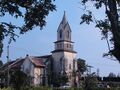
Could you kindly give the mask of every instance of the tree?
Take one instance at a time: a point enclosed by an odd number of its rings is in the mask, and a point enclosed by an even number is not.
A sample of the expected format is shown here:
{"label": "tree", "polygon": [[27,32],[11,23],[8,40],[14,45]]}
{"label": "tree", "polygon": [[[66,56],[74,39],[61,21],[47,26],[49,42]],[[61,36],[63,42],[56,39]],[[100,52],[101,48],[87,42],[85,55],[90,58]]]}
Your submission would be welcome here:
{"label": "tree", "polygon": [[[87,66],[85,60],[84,60],[80,58],[78,58],[77,61],[77,70],[78,68],[77,73],[79,86],[80,84],[82,87],[82,81],[81,83],[82,78],[81,75],[87,70]],[[76,72],[75,71],[75,73],[76,73]]]}
{"label": "tree", "polygon": [[1,59],[0,62],[0,67],[3,66],[3,63]]}
{"label": "tree", "polygon": [[55,75],[57,76],[55,77],[53,83],[54,81],[54,86],[58,86],[56,87],[63,85],[65,85],[68,81],[68,77],[66,73],[62,73],[64,74]]}
{"label": "tree", "polygon": [[120,63],[120,0],[82,0],[82,5],[87,6],[85,5],[89,2],[93,2],[90,4],[93,4],[95,8],[95,9],[99,10],[100,8],[104,8],[103,11],[104,11],[106,16],[105,17],[103,20],[98,20],[95,18],[95,14],[94,16],[92,12],[93,11],[87,10],[86,9],[87,13],[83,14],[81,17],[82,20],[80,24],[84,23],[84,22],[88,24],[90,24],[90,22],[94,22],[96,23],[96,27],[100,29],[102,33],[103,37],[103,39],[106,39],[107,41],[108,46],[109,50],[107,54],[104,54],[104,56],[108,56],[109,55],[114,56]]}
{"label": "tree", "polygon": [[77,61],[78,71],[82,73],[83,74],[87,69],[86,65],[85,60],[79,58]]}
{"label": "tree", "polygon": [[30,83],[30,77],[28,76],[23,72],[19,70],[14,70],[13,72],[12,70],[11,77],[10,83],[14,86],[12,87],[16,90],[23,90],[20,88],[27,86],[28,85],[29,87]]}
{"label": "tree", "polygon": [[0,21],[0,56],[1,56],[3,45],[3,41],[6,36],[10,37],[9,38],[10,43],[13,39],[15,41],[16,36],[18,36],[15,32],[19,30],[19,33],[22,34],[23,34],[28,31],[33,29],[33,28],[38,26],[41,30],[46,24],[46,20],[45,22],[46,15],[47,17],[50,12],[51,11],[55,10],[56,7],[55,6],[53,3],[55,0],[0,0],[0,17],[3,18],[4,16],[9,14],[9,16],[14,17],[12,18],[19,19],[17,18],[23,19],[24,22],[22,26],[14,25],[16,24],[11,21],[11,22]]}
{"label": "tree", "polygon": [[88,74],[85,78],[85,83],[84,81],[85,85],[84,83],[85,87],[84,86],[85,89],[86,90],[94,90],[97,86],[98,81],[96,76],[95,73],[91,73],[93,74]]}
{"label": "tree", "polygon": [[108,76],[109,77],[116,77],[116,75],[114,73],[110,72]]}

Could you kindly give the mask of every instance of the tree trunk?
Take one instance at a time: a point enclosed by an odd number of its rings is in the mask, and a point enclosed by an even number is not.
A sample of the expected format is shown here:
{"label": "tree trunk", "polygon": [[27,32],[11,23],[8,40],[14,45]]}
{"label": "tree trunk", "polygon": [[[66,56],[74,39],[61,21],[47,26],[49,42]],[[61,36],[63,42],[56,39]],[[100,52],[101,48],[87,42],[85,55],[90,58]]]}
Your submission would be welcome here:
{"label": "tree trunk", "polygon": [[114,55],[116,58],[116,60],[117,58],[120,63],[120,33],[119,24],[118,17],[117,8],[117,4],[115,0],[108,0],[108,6],[109,10],[106,11],[106,13],[110,21],[111,26],[111,30],[113,37],[113,43],[114,41],[113,45],[114,43],[114,48],[109,52],[113,54],[111,55]]}

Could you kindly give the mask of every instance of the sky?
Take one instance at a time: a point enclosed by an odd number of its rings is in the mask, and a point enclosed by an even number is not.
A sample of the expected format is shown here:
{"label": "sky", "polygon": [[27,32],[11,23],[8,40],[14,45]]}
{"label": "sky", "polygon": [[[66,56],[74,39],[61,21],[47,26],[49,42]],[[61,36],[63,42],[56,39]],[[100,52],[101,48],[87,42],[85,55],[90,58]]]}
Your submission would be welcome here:
{"label": "sky", "polygon": [[[55,2],[57,9],[56,11],[50,13],[46,19],[47,23],[43,30],[39,30],[37,27],[33,29],[33,30],[26,33],[18,38],[16,38],[16,42],[12,42],[10,45],[10,59],[13,60],[18,59],[16,58],[25,57],[27,53],[28,54],[32,56],[36,56],[49,55],[54,49],[54,43],[57,39],[57,29],[62,19],[65,10],[66,12],[66,16],[72,30],[72,41],[75,42],[74,45],[74,50],[77,51],[77,58],[81,58],[85,60],[87,64],[93,66],[92,71],[92,72],[96,72],[98,68],[100,72],[99,71],[100,76],[108,76],[109,73],[112,72],[116,74],[120,73],[120,68],[119,70],[120,65],[118,61],[114,61],[106,58],[103,58],[103,53],[109,52],[108,51],[108,49],[106,41],[102,40],[101,39],[101,34],[100,30],[96,29],[93,24],[88,25],[84,24],[80,25],[80,16],[84,13],[83,8],[80,3],[80,0],[56,0]],[[5,18],[0,18],[0,20],[5,21],[11,21],[19,25],[21,25],[23,21],[20,19],[14,20],[14,19],[9,17],[9,15],[6,15]],[[99,12],[93,9],[93,7],[91,4],[87,6],[91,9],[92,9],[97,18],[102,19],[100,18],[104,18],[103,8]],[[4,51],[1,58],[5,63],[8,60],[6,59],[7,53],[7,39],[5,39],[4,42]]]}

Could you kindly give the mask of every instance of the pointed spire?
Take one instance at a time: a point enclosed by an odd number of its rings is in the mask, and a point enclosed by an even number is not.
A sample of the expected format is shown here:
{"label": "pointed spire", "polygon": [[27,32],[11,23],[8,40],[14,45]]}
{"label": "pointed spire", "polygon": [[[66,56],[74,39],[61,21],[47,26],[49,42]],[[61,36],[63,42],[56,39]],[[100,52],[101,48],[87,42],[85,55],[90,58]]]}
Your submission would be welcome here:
{"label": "pointed spire", "polygon": [[66,24],[67,22],[66,16],[66,12],[64,11],[63,19],[62,20],[62,24]]}

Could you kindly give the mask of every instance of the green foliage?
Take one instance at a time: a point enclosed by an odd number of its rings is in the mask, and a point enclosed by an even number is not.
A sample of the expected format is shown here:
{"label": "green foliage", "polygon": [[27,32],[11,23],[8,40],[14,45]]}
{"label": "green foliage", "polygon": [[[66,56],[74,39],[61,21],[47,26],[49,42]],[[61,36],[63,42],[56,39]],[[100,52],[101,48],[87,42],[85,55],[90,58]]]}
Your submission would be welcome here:
{"label": "green foliage", "polygon": [[84,81],[85,86],[85,90],[94,90],[97,86],[98,81],[96,75],[93,73],[89,75],[86,76],[88,77],[85,77],[85,83]]}
{"label": "green foliage", "polygon": [[83,90],[85,89],[74,87],[69,89],[67,90]]}
{"label": "green foliage", "polygon": [[60,74],[62,75],[58,75],[55,79],[54,77],[54,82],[55,86],[58,86],[66,84],[68,81],[68,76],[65,74]]}
{"label": "green foliage", "polygon": [[87,23],[85,24],[91,24],[89,23],[93,21],[92,18],[92,12],[88,11],[88,13],[87,14],[83,14],[81,17],[82,21],[79,23],[81,24],[85,22]]}
{"label": "green foliage", "polygon": [[81,71],[79,72],[84,73],[87,69],[86,65],[85,60],[79,58],[77,61],[78,71]]}
{"label": "green foliage", "polygon": [[[103,37],[101,38],[104,39],[107,41],[109,51],[107,51],[109,52],[103,55],[104,56],[109,56],[107,55],[114,56],[119,62],[120,60],[120,1],[118,0],[83,0],[81,1],[83,6],[85,6],[85,13],[81,16],[81,22],[80,24],[84,23],[89,24],[92,22],[94,22],[96,25],[95,26],[100,29]],[[104,11],[105,15],[106,16],[102,16],[106,18],[99,20],[99,19],[95,17],[97,16],[92,13],[93,8],[91,11],[89,8],[90,7],[86,7],[86,5],[90,3],[87,2],[92,2],[91,5],[95,6],[94,7],[95,10],[96,8],[98,10],[98,14],[101,13],[103,13]],[[100,9],[102,8],[103,11],[101,12],[99,12],[99,8]]]}
{"label": "green foliage", "polygon": [[23,25],[19,26],[20,25],[17,25],[11,21],[10,22],[0,21],[0,56],[1,56],[3,45],[3,39],[7,36],[9,36],[10,43],[13,39],[15,41],[16,36],[19,36],[17,35],[16,35],[15,30],[19,30],[20,34],[22,34],[28,31],[33,29],[33,28],[38,26],[39,27],[42,29],[44,25],[45,26],[46,25],[46,21],[45,20],[48,15],[50,12],[51,11],[55,10],[56,7],[55,6],[52,2],[56,0],[0,0],[0,17],[2,18],[7,15],[8,15],[16,19],[21,18],[19,19],[23,19]]}
{"label": "green foliage", "polygon": [[40,87],[34,87],[31,89],[29,90],[52,90],[52,88],[48,87],[43,86],[45,87],[41,86],[38,86]]}
{"label": "green foliage", "polygon": [[31,78],[28,78],[28,76],[26,74],[19,70],[16,70],[12,72],[10,82],[11,83],[13,88],[16,90],[22,90],[20,89],[24,86],[28,86],[27,85],[29,86],[29,80],[27,80]]}
{"label": "green foliage", "polygon": [[[81,88],[71,88],[67,89],[53,88],[53,89],[49,87],[44,87],[41,86],[37,87],[25,87],[20,90],[85,90]],[[95,88],[91,90],[120,90],[120,88],[116,88],[118,87],[114,88],[109,88],[111,89],[103,88]],[[14,90],[11,88],[2,88],[4,89],[0,89],[1,90]]]}
{"label": "green foliage", "polygon": [[0,68],[3,64],[2,60],[1,59],[0,62]]}

